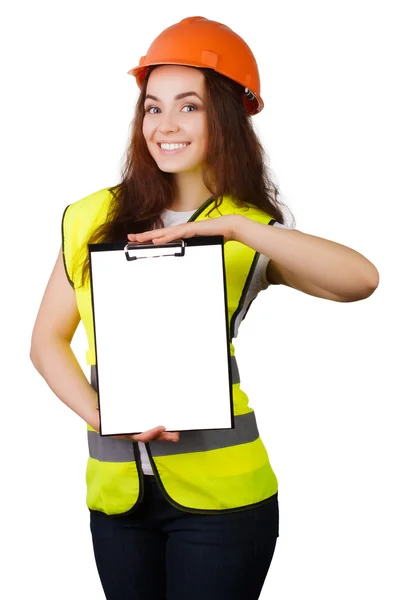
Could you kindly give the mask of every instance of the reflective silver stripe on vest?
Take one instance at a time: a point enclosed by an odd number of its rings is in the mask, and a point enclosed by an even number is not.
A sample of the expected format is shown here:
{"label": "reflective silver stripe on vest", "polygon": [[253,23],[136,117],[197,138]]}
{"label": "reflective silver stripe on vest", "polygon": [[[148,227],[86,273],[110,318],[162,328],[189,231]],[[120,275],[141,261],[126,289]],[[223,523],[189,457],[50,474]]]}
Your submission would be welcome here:
{"label": "reflective silver stripe on vest", "polygon": [[219,449],[255,441],[259,436],[254,411],[246,414],[234,417],[235,429],[221,430],[180,431],[180,438],[178,443],[154,440],[150,442],[150,447],[152,456],[156,457],[197,452]]}
{"label": "reflective silver stripe on vest", "polygon": [[[151,454],[156,457],[189,453],[206,451],[225,448],[255,441],[259,436],[254,411],[246,414],[234,417],[235,429],[221,430],[181,431],[179,443],[157,440],[150,442]],[[105,462],[131,462],[135,460],[133,449],[133,443],[128,440],[121,440],[111,437],[100,436],[97,432],[88,430],[89,457]]]}
{"label": "reflective silver stripe on vest", "polygon": [[237,363],[236,358],[235,356],[230,356],[231,367],[232,377],[232,384],[235,384],[240,383],[240,377]]}
{"label": "reflective silver stripe on vest", "polygon": [[[240,377],[237,363],[236,358],[235,356],[230,356],[231,361],[232,380],[232,384],[235,384],[240,383]],[[97,374],[96,370],[95,365],[91,365],[91,384],[95,391],[98,391],[97,380]]]}
{"label": "reflective silver stripe on vest", "polygon": [[112,437],[100,436],[100,434],[94,431],[88,430],[88,439],[89,455],[90,457],[103,462],[133,462],[135,461],[133,441],[118,439]]}

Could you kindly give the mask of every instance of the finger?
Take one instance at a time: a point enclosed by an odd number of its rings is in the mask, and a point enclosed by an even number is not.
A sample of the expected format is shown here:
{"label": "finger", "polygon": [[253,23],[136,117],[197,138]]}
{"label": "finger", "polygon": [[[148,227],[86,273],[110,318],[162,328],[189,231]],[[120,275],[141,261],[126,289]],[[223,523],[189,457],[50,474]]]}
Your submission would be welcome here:
{"label": "finger", "polygon": [[166,432],[164,426],[160,426],[148,431],[140,434],[110,436],[120,439],[131,441],[139,441],[145,443],[150,441],[154,439],[158,440],[167,441],[178,442],[180,438],[179,432]]}
{"label": "finger", "polygon": [[132,236],[131,241],[139,243],[147,242],[147,241],[151,240],[151,236],[147,235],[147,236],[142,234],[138,234],[133,238]]}
{"label": "finger", "polygon": [[161,235],[156,238],[152,239],[154,244],[161,243],[167,243],[190,237],[187,233],[183,232],[173,232],[175,233],[163,234]]}
{"label": "finger", "polygon": [[127,236],[129,241],[136,242],[143,242],[151,240],[151,239],[157,235],[156,232],[144,232],[146,233],[134,234],[128,234]]}
{"label": "finger", "polygon": [[136,441],[147,442],[155,438],[163,432],[165,431],[165,427],[163,426],[159,426],[152,429],[142,433],[133,435],[132,438]]}
{"label": "finger", "polygon": [[179,432],[163,432],[155,439],[160,440],[178,442],[180,438],[180,436]]}

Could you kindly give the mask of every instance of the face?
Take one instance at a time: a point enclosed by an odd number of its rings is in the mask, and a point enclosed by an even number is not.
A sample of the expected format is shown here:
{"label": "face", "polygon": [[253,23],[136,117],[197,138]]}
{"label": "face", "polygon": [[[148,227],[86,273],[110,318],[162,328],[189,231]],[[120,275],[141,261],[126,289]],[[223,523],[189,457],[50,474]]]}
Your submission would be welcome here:
{"label": "face", "polygon": [[205,91],[204,75],[200,70],[189,67],[170,65],[164,65],[156,68],[150,75],[147,87],[144,106],[145,112],[142,131],[150,153],[160,169],[165,172],[174,173],[193,171],[200,171],[206,153],[207,133],[205,107],[204,103]]}

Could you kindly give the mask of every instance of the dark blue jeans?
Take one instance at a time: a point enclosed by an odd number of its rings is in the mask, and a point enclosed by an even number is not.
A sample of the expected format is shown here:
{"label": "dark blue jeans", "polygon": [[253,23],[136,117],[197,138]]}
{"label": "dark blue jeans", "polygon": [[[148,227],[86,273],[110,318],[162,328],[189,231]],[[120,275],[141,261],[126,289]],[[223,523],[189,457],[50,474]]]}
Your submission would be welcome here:
{"label": "dark blue jeans", "polygon": [[165,498],[153,476],[145,476],[145,490],[143,502],[137,510],[128,515],[117,517],[90,511],[90,525],[97,568],[107,600],[255,600],[259,598],[274,552],[279,530],[279,512],[277,495],[258,507],[232,513],[210,514],[195,514],[182,511],[172,506]]}

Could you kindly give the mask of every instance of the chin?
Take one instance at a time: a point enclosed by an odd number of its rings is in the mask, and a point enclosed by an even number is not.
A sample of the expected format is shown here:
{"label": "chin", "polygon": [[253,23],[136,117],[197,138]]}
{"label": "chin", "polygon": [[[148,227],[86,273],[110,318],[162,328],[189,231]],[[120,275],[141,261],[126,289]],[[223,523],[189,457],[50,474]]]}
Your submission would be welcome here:
{"label": "chin", "polygon": [[160,170],[166,173],[177,173],[184,172],[195,171],[199,169],[200,165],[196,164],[184,164],[183,162],[179,163],[177,160],[175,164],[172,160],[167,160],[165,161],[155,161],[157,165]]}

